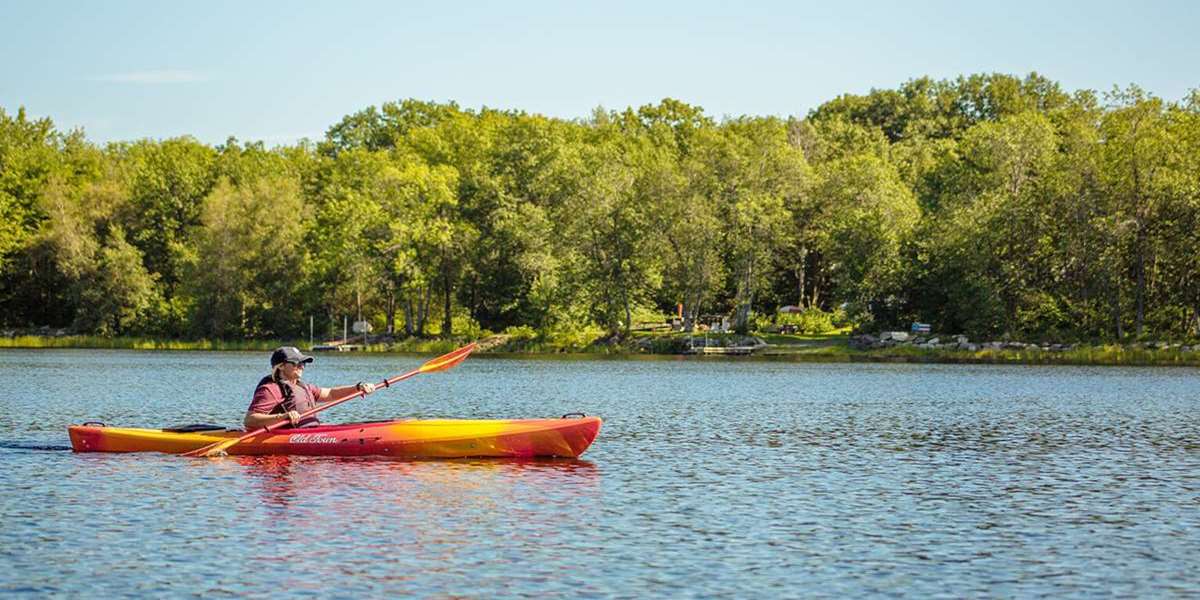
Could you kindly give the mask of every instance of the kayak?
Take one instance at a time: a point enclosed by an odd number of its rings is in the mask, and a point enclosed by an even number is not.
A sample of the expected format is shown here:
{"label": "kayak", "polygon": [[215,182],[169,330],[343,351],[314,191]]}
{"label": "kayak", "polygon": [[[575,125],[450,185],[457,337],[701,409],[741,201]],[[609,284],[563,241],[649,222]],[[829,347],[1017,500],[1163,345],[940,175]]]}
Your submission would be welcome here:
{"label": "kayak", "polygon": [[[527,457],[577,457],[587,449],[598,434],[602,422],[600,418],[568,415],[558,419],[489,420],[397,420],[279,429],[254,436],[225,450],[229,455],[272,455],[389,456],[410,458]],[[179,454],[242,436],[246,432],[207,425],[197,425],[165,429],[111,428],[100,422],[67,427],[74,452],[156,452]]]}

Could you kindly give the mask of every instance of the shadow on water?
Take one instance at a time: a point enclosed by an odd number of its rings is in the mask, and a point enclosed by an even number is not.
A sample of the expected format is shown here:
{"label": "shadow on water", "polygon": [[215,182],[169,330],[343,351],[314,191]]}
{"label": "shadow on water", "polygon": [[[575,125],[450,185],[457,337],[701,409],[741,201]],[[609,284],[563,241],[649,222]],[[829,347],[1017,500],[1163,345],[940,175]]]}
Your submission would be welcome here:
{"label": "shadow on water", "polygon": [[1195,451],[1200,447],[1190,427],[1164,425],[1152,427],[1143,424],[1099,425],[1065,419],[1030,418],[1026,420],[982,420],[974,423],[899,423],[849,422],[841,424],[827,424],[823,427],[798,427],[794,429],[764,429],[740,434],[748,443],[770,447],[796,445],[818,447],[902,451],[978,452],[1078,451],[1143,448],[1158,451]]}
{"label": "shadow on water", "polygon": [[0,449],[53,452],[70,451],[72,450],[71,446],[57,445],[34,444],[22,442],[0,440]]}

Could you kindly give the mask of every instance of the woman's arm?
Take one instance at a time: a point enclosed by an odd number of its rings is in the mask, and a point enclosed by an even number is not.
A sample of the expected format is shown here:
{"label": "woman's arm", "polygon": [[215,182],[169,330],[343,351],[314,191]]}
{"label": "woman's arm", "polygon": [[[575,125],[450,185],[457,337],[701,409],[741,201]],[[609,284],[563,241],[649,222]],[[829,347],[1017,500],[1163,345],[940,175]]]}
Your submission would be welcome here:
{"label": "woman's arm", "polygon": [[375,387],[372,383],[360,382],[356,384],[332,388],[319,388],[319,392],[318,401],[324,403],[336,401],[356,393],[361,389],[365,395],[375,392]]}
{"label": "woman's arm", "polygon": [[247,431],[251,431],[269,426],[277,423],[290,421],[294,426],[299,420],[299,413],[295,411],[290,411],[285,414],[265,414],[248,411],[244,418],[244,427]]}

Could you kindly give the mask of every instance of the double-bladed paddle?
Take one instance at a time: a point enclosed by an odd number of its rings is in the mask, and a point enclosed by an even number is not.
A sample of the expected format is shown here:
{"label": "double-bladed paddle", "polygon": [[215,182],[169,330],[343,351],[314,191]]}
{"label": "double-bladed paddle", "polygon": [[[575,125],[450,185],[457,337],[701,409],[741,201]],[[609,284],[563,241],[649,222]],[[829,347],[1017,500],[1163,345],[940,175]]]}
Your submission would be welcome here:
{"label": "double-bladed paddle", "polygon": [[[376,387],[388,387],[418,374],[442,371],[450,369],[462,362],[478,346],[475,342],[430,360],[416,369],[384,381]],[[247,439],[273,430],[290,422],[283,420],[247,433],[240,437],[219,442],[181,454],[190,457],[208,457],[222,454],[229,448]],[[337,400],[322,404],[299,415],[298,421],[344,402],[365,395],[361,390]]]}

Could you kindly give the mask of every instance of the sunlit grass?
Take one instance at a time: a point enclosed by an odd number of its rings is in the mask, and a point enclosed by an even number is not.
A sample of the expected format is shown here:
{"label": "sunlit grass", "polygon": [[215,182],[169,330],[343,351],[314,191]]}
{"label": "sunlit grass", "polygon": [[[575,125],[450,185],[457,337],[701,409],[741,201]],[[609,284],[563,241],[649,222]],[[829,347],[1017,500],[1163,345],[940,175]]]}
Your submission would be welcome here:
{"label": "sunlit grass", "polygon": [[1029,348],[1023,349],[983,349],[972,351],[944,348],[925,348],[909,345],[900,345],[884,348],[861,350],[850,347],[849,336],[842,334],[813,336],[790,336],[770,335],[760,336],[773,345],[765,355],[784,360],[832,362],[900,362],[998,364],[1147,366],[1200,366],[1200,352],[1183,352],[1178,349],[1150,349],[1112,345],[1084,346],[1069,350],[1055,351]]}
{"label": "sunlit grass", "polygon": [[849,338],[849,329],[823,334],[793,334],[761,333],[755,335],[772,345],[814,345],[848,344]]}
{"label": "sunlit grass", "polygon": [[0,337],[0,348],[46,349],[63,348],[120,349],[143,350],[210,351],[238,351],[269,350],[283,345],[308,346],[302,342],[271,340],[179,340],[134,337],[66,336],[49,337],[37,336],[16,336],[14,337]]}
{"label": "sunlit grass", "polygon": [[973,363],[1055,365],[1160,366],[1200,366],[1200,352],[1183,352],[1178,349],[1150,349],[1126,347],[1113,345],[1079,347],[1071,350],[1057,351],[1027,348],[1023,349],[982,349],[974,352],[962,350],[925,348],[910,346],[896,346],[890,348],[854,351],[866,358],[883,360],[896,359],[920,362]]}
{"label": "sunlit grass", "polygon": [[371,344],[365,350],[369,352],[393,352],[427,354],[444,354],[465,345],[464,341],[433,339],[409,338],[393,344]]}
{"label": "sunlit grass", "polygon": [[[767,359],[822,362],[890,362],[1061,365],[1200,366],[1200,352],[1183,352],[1178,349],[1150,349],[1112,345],[1083,346],[1059,352],[1037,349],[982,349],[975,351],[920,347],[905,345],[866,350],[851,348],[847,332],[816,335],[758,334],[771,346],[756,355]],[[611,356],[679,353],[690,335],[679,332],[635,333],[630,343],[606,344],[597,330],[558,336],[527,334],[509,336],[480,353],[528,355],[541,354]],[[286,340],[175,340],[134,337],[64,336],[30,336],[0,337],[0,348],[28,349],[78,348],[187,351],[268,351],[282,345],[293,345],[308,351],[308,341]],[[356,350],[372,353],[444,354],[462,346],[471,340],[409,338],[395,343],[360,346]],[[692,333],[691,338],[723,342],[742,338],[732,333]]]}

